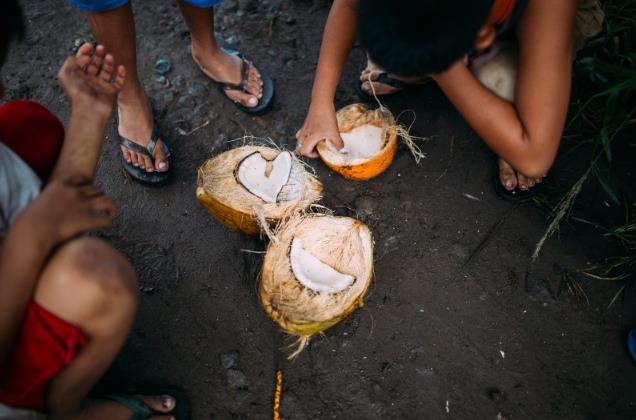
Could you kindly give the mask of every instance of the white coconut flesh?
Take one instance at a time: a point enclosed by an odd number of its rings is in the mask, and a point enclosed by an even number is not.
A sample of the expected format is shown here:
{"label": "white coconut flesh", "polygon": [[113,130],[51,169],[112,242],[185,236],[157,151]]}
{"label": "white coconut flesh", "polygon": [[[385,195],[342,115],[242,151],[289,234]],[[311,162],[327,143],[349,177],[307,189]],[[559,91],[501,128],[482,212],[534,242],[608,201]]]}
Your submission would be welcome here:
{"label": "white coconut flesh", "polygon": [[384,129],[371,124],[365,124],[357,127],[348,132],[340,133],[342,139],[344,144],[343,148],[338,153],[347,155],[347,159],[353,160],[358,159],[364,160],[369,159],[378,153],[383,148]]}
{"label": "white coconut flesh", "polygon": [[262,157],[261,152],[255,152],[244,159],[239,165],[237,172],[237,180],[251,193],[268,203],[276,203],[279,195],[284,186],[288,183],[291,173],[293,163],[293,159],[290,152],[281,152],[273,161],[269,161]]}
{"label": "white coconut flesh", "polygon": [[316,292],[338,293],[349,287],[355,279],[353,276],[341,273],[319,259],[303,247],[302,239],[295,237],[291,242],[290,260],[292,271],[297,280],[304,286]]}

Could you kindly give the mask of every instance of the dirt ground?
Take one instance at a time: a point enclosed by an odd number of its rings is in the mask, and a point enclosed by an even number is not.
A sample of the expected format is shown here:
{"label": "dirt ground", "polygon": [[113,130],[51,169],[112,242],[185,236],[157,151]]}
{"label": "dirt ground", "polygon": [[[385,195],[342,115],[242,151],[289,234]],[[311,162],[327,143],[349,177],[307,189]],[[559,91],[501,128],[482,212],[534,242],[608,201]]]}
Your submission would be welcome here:
{"label": "dirt ground", "polygon": [[[232,145],[227,141],[248,134],[268,137],[291,149],[307,108],[321,34],[330,3],[322,0],[227,1],[216,10],[216,30],[248,54],[276,80],[276,102],[272,110],[259,118],[240,113],[199,71],[189,56],[189,34],[173,1],[135,1],[140,72],[161,113],[162,127],[175,155],[172,183],[160,189],[143,187],[125,177],[111,130],[105,143],[97,180],[117,200],[120,209],[113,229],[102,235],[128,256],[139,272],[141,302],[137,321],[128,342],[97,391],[163,384],[180,385],[190,396],[194,419],[270,419],[276,366],[280,364],[284,373],[282,412],[285,419],[440,419],[636,419],[636,367],[628,359],[623,340],[628,327],[636,325],[636,293],[632,288],[608,309],[617,285],[583,280],[571,274],[602,257],[606,245],[593,240],[585,231],[568,229],[548,242],[535,266],[529,267],[530,256],[548,221],[535,205],[514,206],[495,197],[491,184],[494,157],[433,85],[385,100],[396,115],[410,108],[418,115],[412,133],[432,138],[421,145],[428,157],[418,166],[403,147],[386,173],[367,183],[346,182],[317,161],[311,161],[326,189],[324,204],[343,215],[356,215],[371,226],[376,240],[375,281],[364,307],[317,339],[294,362],[285,362],[282,346],[294,342],[280,334],[259,305],[256,294],[260,255],[241,251],[265,249],[265,242],[230,232],[204,212],[195,199],[197,166]],[[14,49],[2,73],[10,98],[34,98],[67,121],[70,109],[55,79],[57,69],[76,44],[92,38],[82,15],[63,0],[23,0],[28,22],[28,38]],[[357,101],[353,83],[365,57],[356,47],[336,97],[338,107]],[[166,80],[158,80],[152,69],[157,58],[167,58],[173,67]],[[561,191],[569,171],[558,167],[551,172],[549,190]],[[405,113],[401,118],[407,124],[413,118]]]}

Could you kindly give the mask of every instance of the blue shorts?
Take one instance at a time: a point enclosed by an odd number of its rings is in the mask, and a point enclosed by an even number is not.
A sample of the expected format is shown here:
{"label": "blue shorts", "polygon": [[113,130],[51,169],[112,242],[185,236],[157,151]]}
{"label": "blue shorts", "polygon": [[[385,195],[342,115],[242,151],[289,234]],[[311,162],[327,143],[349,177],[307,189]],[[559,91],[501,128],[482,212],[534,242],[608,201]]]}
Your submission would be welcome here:
{"label": "blue shorts", "polygon": [[[70,3],[77,8],[83,11],[90,12],[103,12],[112,10],[122,6],[130,1],[128,0],[69,0]],[[183,2],[199,8],[209,8],[221,3],[224,0],[181,0]]]}

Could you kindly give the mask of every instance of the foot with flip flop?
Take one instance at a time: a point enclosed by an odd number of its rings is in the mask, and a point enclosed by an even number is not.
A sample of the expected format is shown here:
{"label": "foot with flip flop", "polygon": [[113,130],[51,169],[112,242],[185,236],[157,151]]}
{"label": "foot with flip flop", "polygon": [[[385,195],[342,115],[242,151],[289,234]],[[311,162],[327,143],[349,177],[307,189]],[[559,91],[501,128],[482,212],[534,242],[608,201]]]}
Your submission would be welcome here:
{"label": "foot with flip flop", "polygon": [[[128,71],[128,79],[118,98],[116,118],[116,132],[121,148],[123,168],[132,178],[146,184],[158,185],[167,181],[173,164],[169,146],[161,131],[152,105],[139,78],[136,60],[135,30],[131,3],[125,4],[109,11],[106,3],[103,10],[92,10],[86,12],[94,37],[110,50],[117,51],[118,64],[123,64]],[[177,2],[191,33],[191,50],[194,61],[211,82],[217,85],[227,99],[233,102],[240,110],[249,114],[257,114],[263,112],[271,105],[274,93],[274,83],[262,70],[257,68],[243,53],[232,48],[226,43],[215,38],[214,27],[214,5],[219,1],[186,0]]]}
{"label": "foot with flip flop", "polygon": [[[375,97],[394,94],[420,86],[432,80],[429,76],[413,77],[405,77],[389,73],[367,57],[367,66],[362,71],[356,85],[356,89],[360,97],[367,101],[375,101]],[[531,200],[539,191],[545,177],[537,178],[527,177],[517,171],[508,163],[499,157],[493,171],[493,184],[496,194],[505,200],[516,203],[522,203]]]}

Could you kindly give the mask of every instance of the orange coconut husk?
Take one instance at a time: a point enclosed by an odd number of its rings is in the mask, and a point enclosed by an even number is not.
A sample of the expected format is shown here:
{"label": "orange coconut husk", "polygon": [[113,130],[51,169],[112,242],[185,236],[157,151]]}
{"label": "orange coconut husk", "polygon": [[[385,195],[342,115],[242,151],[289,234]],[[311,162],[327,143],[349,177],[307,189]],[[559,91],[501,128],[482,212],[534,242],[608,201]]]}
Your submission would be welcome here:
{"label": "orange coconut husk", "polygon": [[255,153],[260,153],[263,158],[269,161],[274,160],[282,151],[270,147],[247,145],[223,153],[205,162],[198,171],[196,196],[203,208],[220,222],[232,230],[255,236],[264,233],[269,234],[271,229],[280,221],[298,212],[304,211],[322,197],[322,184],[310,173],[302,162],[294,157],[288,181],[279,194],[280,199],[274,203],[267,203],[252,193],[238,181],[236,173],[241,162],[247,157]]}
{"label": "orange coconut husk", "polygon": [[387,109],[383,107],[372,110],[368,109],[366,105],[358,103],[346,106],[337,112],[338,129],[342,133],[347,133],[362,125],[373,125],[382,129],[382,145],[379,151],[369,158],[349,160],[346,155],[340,153],[329,143],[323,141],[317,145],[317,151],[324,163],[331,169],[348,179],[355,180],[367,180],[380,174],[386,170],[393,160],[397,151],[398,127],[392,114]]}

